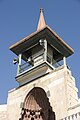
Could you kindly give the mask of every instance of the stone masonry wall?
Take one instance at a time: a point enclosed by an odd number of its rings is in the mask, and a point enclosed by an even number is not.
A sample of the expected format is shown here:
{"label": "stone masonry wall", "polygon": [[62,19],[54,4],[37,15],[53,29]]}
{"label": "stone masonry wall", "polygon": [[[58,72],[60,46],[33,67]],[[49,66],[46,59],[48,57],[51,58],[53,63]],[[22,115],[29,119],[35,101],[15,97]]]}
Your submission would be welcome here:
{"label": "stone masonry wall", "polygon": [[8,120],[7,117],[7,105],[0,105],[0,120]]}

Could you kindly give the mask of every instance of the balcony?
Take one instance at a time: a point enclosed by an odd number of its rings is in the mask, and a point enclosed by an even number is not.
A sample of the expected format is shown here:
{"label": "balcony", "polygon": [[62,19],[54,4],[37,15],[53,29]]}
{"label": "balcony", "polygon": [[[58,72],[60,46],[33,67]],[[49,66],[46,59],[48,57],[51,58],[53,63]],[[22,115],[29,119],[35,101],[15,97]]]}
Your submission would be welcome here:
{"label": "balcony", "polygon": [[[26,62],[24,60],[24,63],[23,61],[21,65],[19,65],[19,74],[20,74],[26,71],[39,65],[40,64],[41,64],[46,61],[44,59],[44,55],[42,52],[40,55],[39,53],[36,57],[32,56],[31,55],[31,60],[30,60]],[[63,65],[63,60],[62,60],[58,62],[57,61],[53,59],[51,55],[47,54],[47,59],[46,60],[50,65],[50,67],[51,65],[53,69],[55,69]]]}

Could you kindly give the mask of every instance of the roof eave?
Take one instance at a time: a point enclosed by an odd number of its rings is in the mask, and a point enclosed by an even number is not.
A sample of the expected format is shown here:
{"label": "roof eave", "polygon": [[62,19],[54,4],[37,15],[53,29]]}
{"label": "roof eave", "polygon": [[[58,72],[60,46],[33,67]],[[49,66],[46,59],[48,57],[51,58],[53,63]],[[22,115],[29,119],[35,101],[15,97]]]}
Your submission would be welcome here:
{"label": "roof eave", "polygon": [[67,51],[68,49],[71,55],[72,53],[73,55],[74,51],[66,42],[64,42],[62,38],[58,35],[47,25],[48,30],[54,35],[56,36],[54,37],[56,37],[58,41],[56,41],[62,44],[60,45],[64,45],[67,49]]}
{"label": "roof eave", "polygon": [[47,24],[45,27],[40,30],[34,32],[28,36],[24,38],[18,42],[12,45],[12,47],[11,45],[9,49],[16,54],[17,54],[17,51],[16,51],[19,46],[25,44],[23,43],[28,42],[32,39],[34,39],[32,38],[39,35],[40,32],[42,35],[43,31],[47,30],[47,32],[53,37],[54,35],[56,39],[55,42],[57,42],[62,46],[64,47],[62,48],[66,48],[65,49],[68,53],[67,57],[73,54],[74,52],[74,50],[60,38]]}

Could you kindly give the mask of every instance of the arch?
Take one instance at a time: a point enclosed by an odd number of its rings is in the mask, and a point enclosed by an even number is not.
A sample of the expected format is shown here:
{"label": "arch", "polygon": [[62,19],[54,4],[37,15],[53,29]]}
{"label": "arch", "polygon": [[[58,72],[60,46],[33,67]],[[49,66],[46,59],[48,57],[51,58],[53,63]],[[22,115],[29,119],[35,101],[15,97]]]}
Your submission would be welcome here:
{"label": "arch", "polygon": [[25,99],[24,101],[24,105],[22,109],[21,116],[21,120],[55,120],[55,114],[52,110],[52,107],[50,105],[49,100],[46,94],[46,93],[42,88],[38,87],[34,87],[28,94]]}

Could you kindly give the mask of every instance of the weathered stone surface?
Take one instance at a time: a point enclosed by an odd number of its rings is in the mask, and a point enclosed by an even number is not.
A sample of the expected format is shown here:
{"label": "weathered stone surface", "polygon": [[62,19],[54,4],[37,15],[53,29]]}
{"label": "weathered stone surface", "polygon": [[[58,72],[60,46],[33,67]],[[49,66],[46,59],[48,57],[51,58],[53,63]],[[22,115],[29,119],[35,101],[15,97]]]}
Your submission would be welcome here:
{"label": "weathered stone surface", "polygon": [[[72,77],[71,72],[70,70],[63,66],[64,67],[61,67],[57,69],[52,71],[48,74],[33,81],[17,88],[10,91],[9,92],[8,94],[7,109],[4,110],[4,107],[2,110],[4,111],[0,111],[0,118],[1,120],[5,120],[6,119],[6,115],[7,115],[7,119],[9,120],[13,119],[11,120],[18,120],[20,117],[21,109],[21,105],[24,101],[26,97],[30,90],[31,90],[35,87],[39,87],[43,89],[46,93],[46,95],[49,91],[49,96],[48,96],[50,104],[51,104],[53,111],[55,111],[56,116],[57,120],[58,120],[65,117],[65,116],[70,115],[74,113],[75,109],[76,109],[78,113],[79,111],[79,109],[74,107],[74,109],[69,109],[72,107],[78,104],[77,87],[76,89],[75,83],[75,79]],[[7,110],[7,114],[6,112]]]}
{"label": "weathered stone surface", "polygon": [[7,105],[0,105],[0,120],[8,120],[7,117]]}

